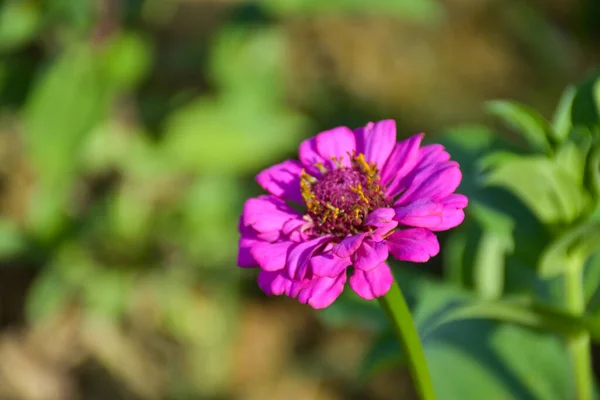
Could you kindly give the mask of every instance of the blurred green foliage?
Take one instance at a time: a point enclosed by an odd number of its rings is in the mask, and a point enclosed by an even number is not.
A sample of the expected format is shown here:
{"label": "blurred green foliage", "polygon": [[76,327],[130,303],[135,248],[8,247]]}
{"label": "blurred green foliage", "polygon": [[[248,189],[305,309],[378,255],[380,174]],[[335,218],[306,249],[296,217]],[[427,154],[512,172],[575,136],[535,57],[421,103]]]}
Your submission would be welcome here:
{"label": "blurred green foliage", "polygon": [[[43,341],[59,348],[61,331],[75,325],[65,356],[53,364],[40,355],[49,368],[79,380],[90,367],[101,383],[89,389],[96,398],[211,398],[233,396],[237,355],[255,347],[275,329],[267,323],[259,334],[244,336],[252,306],[263,301],[254,284],[255,272],[235,269],[238,218],[244,199],[260,191],[251,178],[263,167],[294,155],[299,141],[335,123],[362,124],[392,109],[404,137],[416,125],[425,124],[444,100],[443,91],[451,77],[440,77],[442,90],[409,86],[415,80],[435,81],[439,54],[419,41],[431,40],[433,27],[449,28],[452,14],[463,12],[441,1],[275,0],[236,2],[136,0],[75,1],[0,0],[0,281],[9,280],[12,269],[31,271],[24,303],[0,291],[0,322],[35,332],[55,322],[60,328],[47,331]],[[576,261],[585,263],[585,295],[590,316],[600,310],[600,124],[600,80],[595,76],[565,91],[550,122],[534,109],[515,102],[497,101],[487,103],[488,112],[504,122],[515,136],[479,121],[441,130],[436,137],[461,164],[464,176],[460,191],[471,198],[466,222],[444,237],[440,276],[397,265],[397,277],[411,303],[440,399],[566,399],[572,391],[572,375],[559,335],[581,325],[558,327],[528,323],[538,310],[522,299],[546,306],[561,305],[560,275]],[[310,336],[356,329],[374,338],[370,352],[361,360],[362,386],[380,372],[403,361],[376,302],[367,303],[348,292],[332,307],[318,314],[324,326],[311,325]],[[502,9],[511,36],[538,64],[540,83],[553,88],[555,76],[568,69],[570,51],[541,13],[519,1]],[[37,398],[7,377],[5,347],[0,345],[0,397],[36,399],[67,398],[74,393],[49,385]],[[341,19],[353,27],[369,21],[363,45],[345,42]],[[410,122],[410,114],[423,107],[422,98],[435,98],[433,109],[420,112],[428,118]],[[311,70],[311,57],[322,58],[340,74]],[[308,356],[295,354],[293,372],[327,368],[306,367]],[[26,322],[2,319],[11,308],[25,310]],[[497,43],[490,39],[490,48],[472,42],[473,56],[487,55]],[[270,299],[294,318],[301,319],[289,301]],[[488,82],[466,68],[464,59],[458,69],[477,84]],[[379,49],[383,62],[361,55],[357,49]],[[405,58],[392,58],[401,41],[408,42]],[[110,387],[102,379],[118,381],[116,392],[102,392],[98,387]],[[416,97],[414,108],[396,109],[410,97]],[[327,32],[319,46],[313,46],[308,38]],[[373,101],[369,86],[379,87],[382,100]],[[446,104],[439,114],[454,115],[454,105]],[[368,396],[358,389],[342,398]],[[307,85],[296,75],[317,76]],[[256,364],[269,354],[247,356]],[[388,84],[404,72],[404,83]],[[504,58],[490,63],[502,71]],[[257,392],[242,398],[268,398]],[[92,368],[98,363],[110,378]],[[290,334],[287,340],[310,341]],[[415,39],[421,29],[426,39]]]}

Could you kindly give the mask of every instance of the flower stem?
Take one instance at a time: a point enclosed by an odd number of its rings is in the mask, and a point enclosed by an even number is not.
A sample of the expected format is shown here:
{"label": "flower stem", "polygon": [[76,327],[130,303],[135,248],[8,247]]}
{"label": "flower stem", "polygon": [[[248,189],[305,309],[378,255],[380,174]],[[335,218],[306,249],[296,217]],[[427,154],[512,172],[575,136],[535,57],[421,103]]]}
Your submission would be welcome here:
{"label": "flower stem", "polygon": [[[592,400],[592,375],[590,345],[590,335],[586,332],[581,332],[567,336],[566,343],[567,350],[570,357],[574,373],[576,396],[577,400]],[[574,265],[567,270],[564,276],[565,284],[565,297],[567,310],[575,315],[583,315],[585,311],[585,302],[583,284],[583,267],[578,265]]]}
{"label": "flower stem", "polygon": [[435,400],[435,395],[420,340],[409,309],[399,287],[395,281],[388,293],[384,296],[379,298],[380,303],[392,325],[395,333],[405,355],[407,360],[411,376],[416,390],[421,400]]}

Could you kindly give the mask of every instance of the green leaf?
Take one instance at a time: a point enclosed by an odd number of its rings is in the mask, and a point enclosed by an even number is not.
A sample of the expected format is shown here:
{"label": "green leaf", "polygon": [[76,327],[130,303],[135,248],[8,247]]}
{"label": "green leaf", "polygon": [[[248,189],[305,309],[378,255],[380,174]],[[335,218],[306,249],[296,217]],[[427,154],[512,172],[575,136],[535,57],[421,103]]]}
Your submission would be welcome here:
{"label": "green leaf", "polygon": [[251,94],[255,98],[259,98],[268,102],[276,101],[281,96],[285,81],[285,61],[286,37],[283,31],[278,29],[266,29],[228,28],[221,31],[212,49],[210,72],[217,84],[225,90],[237,93],[242,92]]}
{"label": "green leaf", "polygon": [[552,153],[552,148],[548,139],[553,136],[552,130],[548,122],[535,110],[515,102],[503,101],[492,101],[485,104],[488,112],[500,118],[509,126],[525,138],[533,149],[539,152],[548,154]]}
{"label": "green leaf", "polygon": [[567,139],[572,127],[571,114],[573,102],[577,91],[574,86],[568,86],[563,93],[555,111],[552,122],[552,131],[554,139],[559,143],[563,142]]}
{"label": "green leaf", "polygon": [[[452,246],[462,246],[460,250],[456,247],[449,252],[448,257],[455,257],[455,259],[446,259],[444,264],[446,269],[455,275],[463,275],[463,282],[468,283],[472,282],[473,289],[482,297],[488,299],[496,298],[502,295],[504,284],[505,267],[507,254],[514,250],[514,241],[513,237],[514,221],[511,217],[490,207],[476,201],[470,203],[469,212],[472,221],[478,223],[478,227],[466,225],[468,236],[461,240],[465,242],[450,242]],[[455,271],[459,267],[463,272]]]}
{"label": "green leaf", "polygon": [[542,255],[539,262],[538,269],[540,276],[544,278],[554,277],[563,273],[574,265],[583,264],[596,251],[600,249],[600,221],[592,221],[579,224],[567,231],[552,243],[549,243],[546,250]]}
{"label": "green leaf", "polygon": [[284,153],[292,150],[300,140],[300,132],[304,125],[304,121],[300,116],[280,107],[272,108],[252,98],[233,97],[219,100],[202,98],[171,115],[167,123],[167,135],[163,148],[170,163],[175,167],[203,172],[218,173],[231,173],[246,172],[281,160]]}
{"label": "green leaf", "polygon": [[594,128],[600,126],[600,71],[596,71],[581,84],[577,87],[577,91],[573,100],[571,112],[571,119],[573,126],[586,126],[589,128]]}
{"label": "green leaf", "polygon": [[98,70],[91,49],[82,47],[71,49],[60,57],[35,85],[25,111],[25,139],[29,155],[43,181],[53,185],[67,183],[78,164],[79,148],[86,136],[100,120],[107,110],[108,100],[104,85],[98,78]]}
{"label": "green leaf", "polygon": [[589,303],[588,310],[591,311],[597,309],[600,302],[600,251],[596,252],[587,260],[584,271],[584,279],[583,277],[586,303]]}
{"label": "green leaf", "polygon": [[151,57],[151,52],[150,45],[138,35],[134,33],[126,33],[112,37],[100,59],[102,68],[105,75],[104,79],[116,89],[130,88],[137,84],[147,73],[150,65]]}
{"label": "green leaf", "polygon": [[0,259],[7,259],[25,250],[27,245],[26,240],[18,226],[8,219],[0,218]]}
{"label": "green leaf", "polygon": [[596,144],[596,145],[590,152],[587,163],[586,186],[590,192],[597,206],[600,206],[600,144]]}
{"label": "green leaf", "polygon": [[[571,396],[572,378],[567,356],[560,341],[552,335],[533,331],[519,326],[501,324],[490,320],[481,320],[487,317],[503,320],[502,313],[511,313],[509,320],[539,328],[540,317],[524,303],[515,301],[515,305],[521,304],[520,308],[509,306],[495,311],[490,304],[473,302],[471,295],[431,282],[420,287],[413,313],[421,338],[437,396],[440,400],[519,399],[537,398],[562,400]],[[401,356],[393,356],[388,353],[400,350],[390,342],[385,332],[379,338],[366,361],[377,370],[402,362]],[[558,329],[569,328],[573,326],[557,316],[559,321],[553,325]],[[469,303],[478,308],[469,309]]]}
{"label": "green leaf", "polygon": [[442,6],[438,1],[432,0],[410,1],[412,0],[380,0],[376,2],[369,3],[359,0],[330,0],[326,1],[316,0],[266,0],[264,3],[265,7],[281,15],[336,13],[356,13],[376,15],[396,16],[409,18],[426,22],[434,22],[439,20],[443,15],[443,10]]}
{"label": "green leaf", "polygon": [[7,1],[0,7],[0,51],[6,51],[13,50],[25,44],[35,38],[40,26],[40,11],[34,2],[24,1]]}
{"label": "green leaf", "polygon": [[487,185],[504,187],[510,191],[517,197],[522,200],[541,221],[549,224],[563,222],[572,222],[583,214],[590,205],[589,195],[579,186],[574,178],[558,164],[549,159],[542,156],[523,156],[507,153],[494,153],[482,160],[484,165],[491,169],[487,174],[485,181]]}

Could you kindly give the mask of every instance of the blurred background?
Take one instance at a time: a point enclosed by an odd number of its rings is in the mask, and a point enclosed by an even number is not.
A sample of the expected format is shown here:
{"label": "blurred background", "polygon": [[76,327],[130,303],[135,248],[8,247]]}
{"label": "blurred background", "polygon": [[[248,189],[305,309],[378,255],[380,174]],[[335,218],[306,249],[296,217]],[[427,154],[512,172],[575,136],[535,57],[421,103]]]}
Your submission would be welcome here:
{"label": "blurred background", "polygon": [[[323,312],[314,311],[287,298],[266,298],[255,285],[256,272],[236,268],[237,222],[244,199],[261,193],[253,177],[266,166],[295,155],[300,140],[340,124],[355,127],[375,119],[396,118],[399,138],[426,131],[428,141],[442,141],[466,169],[462,192],[470,195],[478,180],[469,173],[469,160],[480,146],[493,147],[491,136],[519,146],[519,139],[484,116],[483,102],[501,97],[519,100],[550,117],[565,86],[580,81],[600,63],[600,2],[591,0],[149,0],[0,0],[0,400],[132,399],[259,399],[263,400],[412,399],[412,389],[405,369],[392,363],[365,376],[364,369],[378,351],[393,358],[398,354],[387,346],[372,348],[382,330],[379,315],[354,299]],[[470,380],[485,380],[477,372],[490,367],[508,388],[498,399],[564,399],[560,388],[542,387],[536,379],[550,381],[540,370],[553,363],[553,351],[531,349],[530,344],[554,339],[508,330],[492,337],[488,325],[468,325],[476,346],[462,356],[454,353],[463,335],[454,333],[454,350],[440,354],[431,368],[442,374],[463,361]],[[488,346],[499,337],[521,346],[511,353],[545,354],[532,375],[517,379],[494,358]],[[431,263],[403,268],[411,279],[424,279],[468,291],[471,285],[446,266],[457,254],[446,249]],[[502,249],[509,246],[496,236],[484,245]],[[458,136],[462,152],[448,140]],[[560,366],[551,372],[568,376]],[[453,239],[443,234],[444,245]]]}

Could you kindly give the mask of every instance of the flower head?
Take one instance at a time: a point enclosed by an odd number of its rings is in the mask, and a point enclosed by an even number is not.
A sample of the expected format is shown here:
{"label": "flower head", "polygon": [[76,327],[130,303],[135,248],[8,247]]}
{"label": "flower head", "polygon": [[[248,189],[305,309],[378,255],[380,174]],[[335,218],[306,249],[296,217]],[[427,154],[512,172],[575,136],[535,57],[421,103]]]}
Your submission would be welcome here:
{"label": "flower head", "polygon": [[[258,284],[267,295],[287,295],[316,308],[326,308],[339,296],[348,280],[352,289],[363,298],[372,299],[386,294],[394,280],[386,260],[390,254],[400,261],[425,262],[439,253],[439,244],[434,233],[457,226],[463,221],[467,198],[463,195],[454,193],[462,178],[458,163],[453,161],[441,145],[434,144],[421,147],[422,133],[396,143],[396,122],[385,120],[354,130],[343,126],[325,131],[300,143],[299,161],[288,160],[268,168],[257,175],[256,180],[269,194],[247,200],[239,224],[240,235],[238,265],[242,267],[259,267]],[[353,270],[347,279],[347,270],[351,265]]]}

